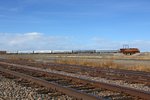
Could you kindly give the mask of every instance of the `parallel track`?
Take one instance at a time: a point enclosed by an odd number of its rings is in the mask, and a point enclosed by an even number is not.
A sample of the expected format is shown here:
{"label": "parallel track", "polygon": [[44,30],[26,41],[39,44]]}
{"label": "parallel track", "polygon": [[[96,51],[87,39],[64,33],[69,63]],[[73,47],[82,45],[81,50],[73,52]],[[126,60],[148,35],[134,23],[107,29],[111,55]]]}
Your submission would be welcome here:
{"label": "parallel track", "polygon": [[124,80],[131,82],[141,83],[145,83],[149,85],[150,85],[150,73],[148,72],[135,71],[125,70],[118,69],[104,68],[92,68],[92,66],[90,67],[91,66],[87,66],[89,67],[85,66],[72,65],[66,64],[62,64],[52,63],[48,63],[47,68],[50,67],[48,68],[53,68],[53,66],[55,66],[54,69],[56,69],[57,71],[57,69],[61,70],[62,68],[62,72],[64,70],[74,69],[76,70],[88,72],[90,75],[94,75],[95,76],[107,78],[109,79]]}
{"label": "parallel track", "polygon": [[[84,74],[85,73],[87,73],[92,76],[96,77],[100,77],[108,79],[117,80],[124,80],[128,82],[137,83],[148,84],[146,85],[150,86],[150,74],[149,72],[133,71],[117,69],[105,68],[92,68],[92,65],[91,67],[75,65],[64,64],[50,63],[44,63],[44,64],[41,62],[36,62],[36,64],[31,62],[26,62],[25,66],[26,65],[33,66],[38,67],[38,66],[46,69],[47,68],[53,69],[54,70],[65,71],[71,73],[75,73],[80,72]],[[25,62],[16,61],[18,62],[14,62],[17,63],[21,63],[21,64]],[[7,59],[6,61],[8,61]]]}
{"label": "parallel track", "polygon": [[[93,84],[98,87],[104,88],[110,90],[117,91],[132,95],[132,96],[136,96],[136,97],[148,100],[150,97],[150,93],[148,92],[137,90],[129,88],[119,86],[111,84],[101,83],[103,82],[97,82],[85,79],[75,78],[77,77],[65,76],[64,74],[64,77],[67,77],[77,81],[81,80],[79,81],[84,82],[86,82],[92,84]],[[58,76],[56,75],[63,77],[63,76],[62,74],[46,72],[45,70],[37,68],[26,66],[19,65],[15,64],[6,63],[4,62],[0,62],[1,65],[5,65],[14,67],[15,68],[20,68],[36,72],[40,73],[51,74],[55,75]],[[5,69],[1,68],[1,71],[5,70],[5,73],[7,73],[7,71],[9,72],[8,70],[6,71]],[[12,72],[12,73],[14,76],[15,72]],[[25,76],[23,75],[19,74],[22,76]],[[10,75],[11,73],[11,72],[9,73]],[[33,79],[31,78],[30,78],[28,79]],[[86,99],[84,100],[89,100],[87,99]],[[91,98],[90,100],[92,100]]]}

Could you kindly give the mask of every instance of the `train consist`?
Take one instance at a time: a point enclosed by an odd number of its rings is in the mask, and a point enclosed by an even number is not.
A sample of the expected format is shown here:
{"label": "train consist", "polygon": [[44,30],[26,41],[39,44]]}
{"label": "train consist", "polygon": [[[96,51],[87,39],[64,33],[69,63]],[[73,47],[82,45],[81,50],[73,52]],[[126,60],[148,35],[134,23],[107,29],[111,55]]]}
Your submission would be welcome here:
{"label": "train consist", "polygon": [[10,54],[79,54],[83,53],[90,54],[96,53],[100,54],[104,54],[105,52],[105,54],[116,53],[122,53],[127,55],[131,55],[136,53],[140,53],[140,50],[137,48],[122,48],[119,50],[41,50],[27,51],[8,51],[5,53]]}
{"label": "train consist", "polygon": [[117,53],[120,51],[118,50],[36,50],[32,51],[8,51],[7,54],[72,54],[87,53],[91,54],[94,53]]}

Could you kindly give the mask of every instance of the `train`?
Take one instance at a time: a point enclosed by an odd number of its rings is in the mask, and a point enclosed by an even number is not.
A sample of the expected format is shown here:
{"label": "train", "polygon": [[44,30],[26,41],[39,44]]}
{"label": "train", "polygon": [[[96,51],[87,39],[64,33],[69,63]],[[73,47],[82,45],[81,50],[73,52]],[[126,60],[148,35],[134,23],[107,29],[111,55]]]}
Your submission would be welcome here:
{"label": "train", "polygon": [[102,54],[119,53],[122,53],[126,55],[131,55],[136,53],[140,53],[140,50],[137,48],[122,48],[118,50],[37,50],[31,51],[33,50],[23,51],[8,51],[5,53],[10,54],[95,54],[93,53]]}
{"label": "train", "polygon": [[117,53],[120,51],[118,50],[37,50],[31,51],[33,50],[29,50],[27,51],[7,51],[7,54],[78,54],[85,53],[89,54],[96,53]]}

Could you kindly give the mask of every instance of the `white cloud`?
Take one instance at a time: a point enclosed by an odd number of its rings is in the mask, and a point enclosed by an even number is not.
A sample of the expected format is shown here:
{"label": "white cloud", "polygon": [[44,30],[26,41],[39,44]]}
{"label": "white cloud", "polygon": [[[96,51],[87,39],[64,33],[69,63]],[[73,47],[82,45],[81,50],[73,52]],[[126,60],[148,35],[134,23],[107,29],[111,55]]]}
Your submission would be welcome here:
{"label": "white cloud", "polygon": [[36,32],[32,32],[30,33],[26,33],[23,35],[30,36],[38,36],[42,34],[37,32]]}
{"label": "white cloud", "polygon": [[27,50],[44,49],[60,49],[64,47],[65,47],[66,44],[70,41],[68,37],[51,36],[47,36],[41,33],[35,32],[30,32],[32,33],[16,34],[11,34],[11,35],[8,33],[0,33],[0,47],[1,49],[12,50]]}
{"label": "white cloud", "polygon": [[18,45],[24,43],[31,42],[36,40],[40,38],[41,38],[41,34],[36,32],[31,32],[33,33],[18,34],[13,35],[15,36],[9,37],[9,36],[5,38],[10,38],[8,42],[9,45]]}
{"label": "white cloud", "polygon": [[117,49],[122,48],[123,44],[129,44],[130,47],[136,47],[141,49],[139,50],[145,51],[149,51],[150,49],[150,41],[148,40],[141,40],[123,41],[117,41],[109,40],[97,37],[94,37],[90,39],[86,39],[81,37],[81,38],[74,37],[60,36],[50,36],[42,33],[34,32],[31,32],[27,33],[23,33],[25,34],[18,33],[20,34],[0,33],[0,49],[7,50],[45,50],[62,50],[84,49]]}

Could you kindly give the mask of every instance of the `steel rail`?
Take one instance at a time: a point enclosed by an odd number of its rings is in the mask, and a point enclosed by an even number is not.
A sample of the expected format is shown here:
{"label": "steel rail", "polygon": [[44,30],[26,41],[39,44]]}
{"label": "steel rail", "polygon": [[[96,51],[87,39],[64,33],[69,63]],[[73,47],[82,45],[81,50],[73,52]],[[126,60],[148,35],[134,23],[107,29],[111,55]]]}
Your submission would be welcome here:
{"label": "steel rail", "polygon": [[[71,68],[78,68],[82,70],[93,72],[93,71],[100,74],[98,74],[98,75],[108,78],[113,79],[128,80],[126,81],[134,82],[143,83],[150,84],[150,73],[148,72],[133,71],[127,70],[116,69],[106,68],[108,69],[104,68],[91,68],[87,66],[86,67],[84,66],[72,65],[64,64],[48,63],[48,66],[55,66],[59,67],[66,66],[64,67],[69,66]],[[108,73],[115,73],[115,75],[117,74],[122,76],[120,77],[121,76],[106,75],[105,74]],[[133,79],[131,76],[131,74],[134,78],[135,76],[140,78],[136,79],[138,78],[134,79],[136,78]],[[122,75],[126,76],[128,77],[123,77]]]}
{"label": "steel rail", "polygon": [[80,100],[103,100],[102,98],[98,97],[88,94],[78,91],[74,89],[69,88],[61,86],[57,84],[52,83],[45,80],[39,79],[41,78],[32,77],[32,76],[17,72],[2,68],[0,68],[0,71],[5,73],[13,75],[13,76],[21,78],[29,81],[34,82],[45,87],[56,90],[60,92],[64,93],[68,95],[76,98]]}
{"label": "steel rail", "polygon": [[72,78],[74,80],[81,80],[79,81],[90,83],[102,88],[108,89],[108,90],[123,92],[130,95],[142,98],[143,99],[149,100],[150,96],[150,92],[148,92],[144,91],[131,88],[120,86],[112,84],[110,84],[102,82],[98,82],[86,79],[70,76],[67,76],[60,73],[49,72],[43,69],[39,68],[31,67],[23,65],[14,64],[2,62],[0,62],[0,64],[11,66],[15,67],[22,68],[35,71],[36,72],[42,73],[44,72],[46,74],[51,74],[63,77],[63,76],[65,77]]}
{"label": "steel rail", "polygon": [[[48,63],[48,65],[56,66],[60,67],[63,66],[68,66],[74,68],[81,68],[83,70],[88,70],[96,72],[102,72],[111,73],[120,74],[129,75],[133,75],[137,76],[146,77],[150,79],[150,72],[135,71],[129,70],[116,69],[110,68],[98,68],[94,67],[96,68],[92,68],[92,66],[87,66],[79,65],[65,64],[52,63]],[[0,63],[2,62],[1,60]],[[6,58],[5,60],[7,60]]]}
{"label": "steel rail", "polygon": [[97,67],[94,68],[91,66],[75,65],[67,64],[50,63],[48,63],[49,65],[62,66],[68,66],[74,68],[80,68],[84,70],[99,71],[100,71],[104,72],[102,71],[110,73],[115,73],[113,72],[120,74],[124,74],[128,75],[126,74],[133,75],[137,75],[138,76],[139,75],[145,77],[149,77],[150,79],[150,72],[135,71],[127,70],[118,69],[108,68],[95,68]]}

